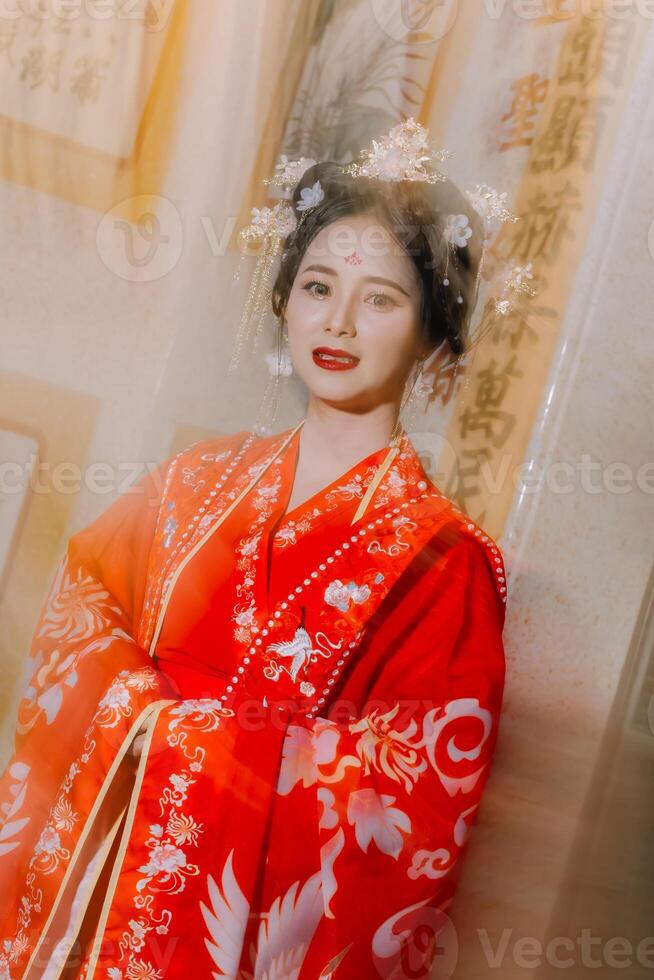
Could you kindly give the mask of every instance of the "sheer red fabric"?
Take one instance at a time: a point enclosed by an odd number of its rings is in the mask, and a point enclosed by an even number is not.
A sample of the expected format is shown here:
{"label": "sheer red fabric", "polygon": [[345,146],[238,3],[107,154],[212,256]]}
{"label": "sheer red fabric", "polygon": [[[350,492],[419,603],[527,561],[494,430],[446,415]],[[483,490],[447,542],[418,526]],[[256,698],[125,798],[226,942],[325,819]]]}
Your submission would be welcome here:
{"label": "sheer red fabric", "polygon": [[[451,976],[457,935],[447,914],[495,751],[506,671],[502,639],[507,587],[498,545],[431,485],[407,437],[362,517],[353,518],[387,451],[373,453],[304,504],[286,514],[297,460],[298,431],[264,439],[243,433],[198,444],[167,462],[70,541],[35,630],[30,684],[20,704],[15,753],[0,785],[0,976],[56,976],[85,977],[168,978],[188,976],[335,978]],[[146,734],[140,758],[130,762],[136,734]]]}

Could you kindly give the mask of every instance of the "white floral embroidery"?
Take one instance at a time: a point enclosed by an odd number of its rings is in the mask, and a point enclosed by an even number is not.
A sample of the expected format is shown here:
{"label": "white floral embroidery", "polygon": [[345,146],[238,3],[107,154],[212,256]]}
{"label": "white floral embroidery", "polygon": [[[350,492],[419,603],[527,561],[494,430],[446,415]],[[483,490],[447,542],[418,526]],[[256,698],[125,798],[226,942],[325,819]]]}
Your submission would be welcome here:
{"label": "white floral embroidery", "polygon": [[127,956],[128,964],[124,977],[155,978],[158,974],[151,962],[135,958],[149,934],[168,935],[172,920],[172,911],[164,907],[158,912],[153,905],[152,894],[158,892],[177,894],[185,890],[187,878],[199,875],[199,867],[190,861],[186,846],[197,847],[199,835],[204,832],[203,825],[196,822],[191,814],[183,812],[182,806],[187,802],[190,789],[196,781],[192,775],[202,771],[205,749],[188,741],[196,731],[213,731],[222,716],[234,714],[222,708],[222,702],[210,699],[186,700],[169,709],[168,743],[182,752],[191,762],[187,769],[169,774],[168,785],[163,787],[158,803],[162,822],[150,824],[150,837],[144,842],[149,852],[147,862],[138,869],[141,875],[137,882],[134,903],[135,915],[130,921],[119,942],[119,956]]}
{"label": "white floral embroidery", "polygon": [[[257,612],[252,588],[255,582],[256,563],[260,560],[260,543],[262,535],[262,528],[269,519],[281,488],[281,477],[279,473],[280,460],[276,460],[266,477],[257,484],[252,496],[252,503],[258,514],[250,531],[238,544],[236,550],[237,556],[236,567],[241,575],[241,580],[236,586],[236,593],[243,602],[235,609],[232,619],[235,624],[234,637],[237,642],[247,646],[251,643],[256,625]],[[260,473],[264,463],[250,468],[254,475]]]}
{"label": "white floral embroidery", "polygon": [[289,522],[287,526],[280,527],[275,536],[275,537],[283,547],[287,544],[296,544],[296,536],[298,529],[294,522]]}
{"label": "white floral embroidery", "polygon": [[54,854],[61,848],[61,842],[59,834],[52,828],[48,826],[43,830],[35,847],[35,851],[38,855],[39,853]]}
{"label": "white floral embroidery", "polygon": [[248,557],[255,554],[261,537],[261,532],[258,532],[250,538],[244,541],[242,545],[237,549],[237,553]]}
{"label": "white floral embroidery", "polygon": [[374,475],[375,471],[375,467],[370,467],[366,473],[365,478],[359,474],[339,485],[335,488],[327,492],[325,496],[327,501],[332,501],[335,503],[341,499],[350,500],[362,497],[368,484]]}
{"label": "white floral embroidery", "polygon": [[[164,874],[164,881],[181,869],[185,868],[187,863],[186,856],[180,848],[173,845],[174,844],[157,844],[152,847],[147,865],[141,866],[138,870],[150,877],[154,877],[160,874]],[[145,887],[141,881],[138,886]]]}
{"label": "white floral embroidery", "polygon": [[99,711],[97,717],[97,723],[103,727],[112,728],[116,726],[122,718],[130,716],[132,712],[131,696],[123,678],[119,677],[113,683],[107,692],[99,702]]}
{"label": "white floral embroidery", "polygon": [[376,505],[378,508],[387,507],[397,500],[406,497],[408,482],[404,477],[397,469],[391,467],[382,481],[375,495]]}
{"label": "white floral embroidery", "polygon": [[148,690],[152,690],[156,689],[158,681],[156,672],[148,667],[143,669],[131,672],[127,677],[125,681],[127,688],[135,690],[139,693],[143,693]]}
{"label": "white floral embroidery", "polygon": [[98,584],[97,580],[79,568],[74,571],[69,569],[67,560],[63,559],[59,566],[50,591],[37,636],[77,642],[87,639],[101,632],[108,625],[115,614],[121,614],[120,608],[110,602],[112,597],[108,591]]}
{"label": "white floral embroidery", "polygon": [[177,805],[187,799],[187,793],[189,785],[189,779],[179,774],[173,774],[169,777],[169,781],[173,787],[175,802]]}
{"label": "white floral embroidery", "polygon": [[195,846],[198,842],[198,836],[203,830],[203,826],[199,824],[191,817],[185,814],[172,813],[169,819],[166,830],[167,834],[179,845],[189,842]]}
{"label": "white floral embroidery", "polygon": [[[70,860],[71,847],[75,840],[70,837],[80,817],[74,812],[68,799],[75,780],[95,751],[97,730],[106,722],[107,704],[97,710],[84,735],[78,760],[72,762],[63,781],[61,790],[50,811],[46,825],[42,830],[29,862],[26,878],[26,892],[19,900],[18,927],[14,936],[3,940],[3,948],[16,960],[30,948],[29,936],[33,911],[40,912],[44,895],[38,875],[50,875],[64,862]],[[9,772],[20,781],[16,784],[16,798],[12,807],[0,806],[0,816],[6,817],[6,821],[0,824],[0,840],[13,824],[15,834],[21,821],[9,820],[23,806],[29,767],[17,761]],[[133,690],[139,688],[149,671],[138,671],[131,673],[126,669],[119,673],[109,688],[124,686]],[[130,715],[133,709],[131,705],[122,707],[125,714]]]}
{"label": "white floral embroidery", "polygon": [[141,949],[145,943],[145,938],[147,934],[147,926],[142,921],[131,919],[128,923],[129,926],[135,941],[134,944],[134,949]]}
{"label": "white floral embroidery", "polygon": [[289,519],[279,526],[274,536],[275,544],[279,547],[284,547],[296,544],[299,536],[305,535],[311,530],[314,520],[327,511],[315,507],[303,515],[297,520]]}
{"label": "white floral embroidery", "polygon": [[35,847],[34,853],[35,863],[39,870],[46,875],[53,873],[61,861],[69,860],[70,851],[62,845],[60,834],[52,826],[48,825],[43,830]]}
{"label": "white floral embroidery", "polygon": [[366,585],[358,585],[352,581],[345,584],[340,580],[336,579],[329,583],[324,594],[324,599],[327,604],[334,606],[343,612],[347,611],[351,603],[358,604],[364,603],[371,596],[371,589]]}
{"label": "white floral embroidery", "polygon": [[29,941],[27,935],[21,931],[12,942],[6,945],[9,955],[9,960],[15,962],[29,949]]}
{"label": "white floral embroidery", "polygon": [[118,681],[113,684],[105,696],[99,702],[99,707],[119,708],[123,708],[130,704],[130,697],[129,692],[124,683]]}
{"label": "white floral embroidery", "polygon": [[419,729],[413,717],[405,729],[398,731],[391,724],[399,709],[399,704],[384,714],[375,709],[358,721],[349,724],[350,733],[361,733],[355,748],[366,774],[373,769],[384,773],[396,782],[402,782],[407,792],[411,792],[414,784],[427,767],[427,761],[417,752],[422,743],[413,741]]}
{"label": "white floral embroidery", "polygon": [[234,633],[235,637],[239,642],[247,643],[251,634],[251,630],[256,622],[256,609],[252,599],[248,607],[236,606],[232,619],[238,625]]}
{"label": "white floral embroidery", "polygon": [[389,855],[397,859],[403,848],[404,839],[400,831],[411,832],[411,821],[406,813],[392,806],[396,798],[386,794],[379,794],[371,787],[350,792],[347,809],[347,818],[349,823],[354,826],[356,839],[361,849],[367,853],[369,844],[372,839],[381,852]]}
{"label": "white floral embroidery", "polygon": [[74,812],[68,800],[62,799],[56,803],[52,814],[54,825],[57,830],[62,830],[71,831],[79,819],[78,815]]}
{"label": "white floral embroidery", "polygon": [[[317,717],[312,731],[290,724],[286,733],[276,790],[279,795],[288,795],[299,782],[304,789],[319,783],[318,798],[324,806],[320,826],[333,830],[338,820],[334,806],[335,798],[328,786],[343,780],[349,767],[359,768],[363,777],[377,771],[398,783],[408,795],[431,764],[449,795],[471,792],[486,764],[482,763],[477,771],[463,776],[457,775],[457,763],[478,759],[489,732],[490,713],[481,708],[476,699],[456,699],[425,713],[420,726],[413,716],[401,730],[393,724],[399,710],[399,704],[383,714],[377,709],[347,725],[349,735],[358,735],[351,754],[341,749],[342,731],[332,720]],[[372,839],[382,852],[397,858],[405,844],[401,831],[410,832],[410,820],[402,809],[392,806],[396,797],[378,793],[376,786],[359,786],[347,796],[347,819],[354,827],[357,841],[365,852]],[[449,853],[420,851],[414,855],[408,874],[413,878],[423,875],[434,878],[446,873]],[[471,747],[459,748],[456,741],[456,725],[461,719],[479,718],[482,729],[478,743]],[[463,846],[468,830],[466,819],[475,809],[471,807],[461,813],[453,830],[453,842],[459,847]],[[436,752],[439,741],[453,767],[446,772],[442,768],[443,751]]]}
{"label": "white floral embroidery", "polygon": [[141,960],[133,960],[131,959],[126,971],[125,976],[126,980],[162,980],[163,974],[161,970],[157,970],[151,964]]}
{"label": "white floral embroidery", "polygon": [[24,806],[26,798],[30,768],[27,764],[16,761],[10,767],[7,774],[15,781],[9,784],[9,800],[0,804],[0,857],[13,851],[20,843],[19,833],[30,823],[31,816],[18,816]]}
{"label": "white floral embroidery", "polygon": [[[315,507],[309,512],[305,513],[297,520],[289,520],[281,524],[274,537],[275,544],[281,547],[297,543],[298,537],[309,533],[313,528],[316,518],[327,515],[344,502],[362,498],[378,469],[377,465],[370,465],[362,472],[348,477],[323,495],[320,507]],[[390,468],[376,492],[376,501],[378,506],[383,506],[405,493],[407,481],[395,467]],[[403,445],[405,452],[407,445]]]}
{"label": "white floral embroidery", "polygon": [[281,479],[278,474],[273,483],[269,485],[262,483],[258,484],[258,489],[254,492],[253,503],[254,507],[261,511],[267,510],[271,502],[276,500],[281,488]]}
{"label": "white floral embroidery", "polygon": [[57,717],[63,703],[66,688],[74,688],[78,681],[77,667],[81,661],[92,653],[97,654],[106,649],[118,638],[132,640],[124,630],[117,627],[93,639],[87,645],[77,648],[74,653],[69,654],[61,660],[59,649],[54,649],[46,663],[40,651],[32,660],[33,681],[25,691],[22,707],[23,713],[34,711],[34,720],[44,713],[47,724],[51,724]]}
{"label": "white floral embroidery", "polygon": [[[215,699],[187,699],[178,703],[170,712],[175,718],[169,725],[169,731],[173,733],[178,726],[186,727],[190,726],[198,731],[213,731],[219,726],[221,718],[231,717],[234,713],[232,709],[225,708],[222,701]],[[170,745],[174,744],[169,737]]]}

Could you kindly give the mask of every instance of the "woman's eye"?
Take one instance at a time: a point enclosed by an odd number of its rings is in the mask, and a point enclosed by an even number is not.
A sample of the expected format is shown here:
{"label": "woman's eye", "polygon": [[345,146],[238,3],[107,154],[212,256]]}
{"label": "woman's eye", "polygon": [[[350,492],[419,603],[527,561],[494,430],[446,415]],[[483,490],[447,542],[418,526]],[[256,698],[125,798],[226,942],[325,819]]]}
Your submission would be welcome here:
{"label": "woman's eye", "polygon": [[395,305],[391,297],[383,293],[374,293],[368,298],[374,301],[371,305],[372,305],[380,309],[384,309],[389,308]]}
{"label": "woman's eye", "polygon": [[[329,286],[325,283],[320,281],[312,281],[305,284],[302,288],[314,296],[321,297],[328,295]],[[325,290],[324,292],[315,292],[312,287],[319,287]]]}
{"label": "woman's eye", "polygon": [[[304,285],[302,289],[306,291],[311,295],[317,298],[324,298],[330,295],[330,287],[327,283],[317,280],[312,280]],[[365,300],[375,307],[381,310],[393,308],[396,304],[391,297],[384,293],[373,293]]]}

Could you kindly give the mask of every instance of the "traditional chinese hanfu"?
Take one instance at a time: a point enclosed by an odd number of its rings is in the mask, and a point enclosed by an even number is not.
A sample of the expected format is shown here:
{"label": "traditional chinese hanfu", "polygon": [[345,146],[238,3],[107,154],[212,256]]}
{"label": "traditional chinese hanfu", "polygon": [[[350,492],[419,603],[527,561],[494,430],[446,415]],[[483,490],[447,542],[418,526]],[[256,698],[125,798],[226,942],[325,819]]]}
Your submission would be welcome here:
{"label": "traditional chinese hanfu", "polygon": [[287,513],[299,448],[299,427],[269,438],[244,432],[198,443],[165,462],[70,540],[35,628],[27,688],[19,707],[15,753],[0,784],[0,978],[73,977],[148,980],[160,978],[413,978],[439,975],[447,918],[470,828],[475,820],[497,738],[505,671],[502,637],[506,592],[502,555],[494,541],[431,484],[406,434],[395,451],[376,451],[304,503]]}

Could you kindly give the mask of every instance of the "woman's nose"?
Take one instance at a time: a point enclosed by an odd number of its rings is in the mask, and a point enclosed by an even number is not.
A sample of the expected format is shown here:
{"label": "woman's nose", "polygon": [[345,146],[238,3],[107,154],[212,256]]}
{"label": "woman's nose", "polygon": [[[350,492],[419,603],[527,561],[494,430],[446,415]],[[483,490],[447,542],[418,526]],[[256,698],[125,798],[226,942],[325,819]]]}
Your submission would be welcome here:
{"label": "woman's nose", "polygon": [[349,324],[349,322],[343,321],[338,322],[332,321],[326,325],[326,331],[335,336],[352,336],[356,333],[354,327]]}
{"label": "woman's nose", "polygon": [[325,329],[329,332],[337,336],[344,335],[354,335],[356,331],[353,309],[349,303],[345,303],[331,310],[325,324]]}

